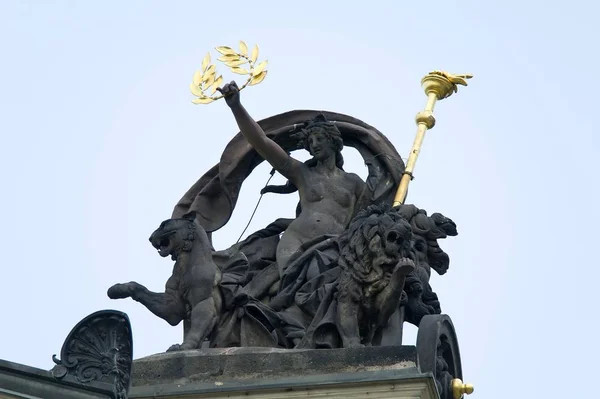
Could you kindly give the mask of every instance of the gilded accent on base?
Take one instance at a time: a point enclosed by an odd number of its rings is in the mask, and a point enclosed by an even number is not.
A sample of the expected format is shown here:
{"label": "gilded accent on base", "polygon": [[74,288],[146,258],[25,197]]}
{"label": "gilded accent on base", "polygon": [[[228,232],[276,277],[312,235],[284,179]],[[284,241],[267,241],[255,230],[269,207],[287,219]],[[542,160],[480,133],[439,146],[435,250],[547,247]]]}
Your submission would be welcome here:
{"label": "gilded accent on base", "polygon": [[465,394],[468,395],[472,394],[474,392],[474,388],[472,384],[464,384],[462,380],[457,378],[452,380],[452,386],[453,398],[456,399],[462,399]]}

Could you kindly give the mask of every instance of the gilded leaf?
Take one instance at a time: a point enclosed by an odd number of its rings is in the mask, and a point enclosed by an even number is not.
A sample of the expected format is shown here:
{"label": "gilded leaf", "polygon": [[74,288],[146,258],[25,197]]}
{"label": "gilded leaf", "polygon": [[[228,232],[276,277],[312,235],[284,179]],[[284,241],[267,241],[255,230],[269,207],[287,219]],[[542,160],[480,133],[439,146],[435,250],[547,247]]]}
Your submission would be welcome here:
{"label": "gilded leaf", "polygon": [[218,46],[220,47],[216,47],[216,49],[220,54],[225,55],[232,55],[236,54],[235,50],[227,46]]}
{"label": "gilded leaf", "polygon": [[214,83],[216,74],[214,73],[208,77],[208,78],[205,83],[206,90]]}
{"label": "gilded leaf", "polygon": [[212,65],[210,65],[202,77],[202,82],[204,82],[208,81],[211,75],[214,76],[216,73],[216,67],[213,63]]}
{"label": "gilded leaf", "polygon": [[210,97],[203,97],[205,98],[200,98],[192,100],[193,103],[196,104],[208,104],[214,101],[214,99]]}
{"label": "gilded leaf", "polygon": [[202,82],[202,75],[200,71],[196,71],[193,76],[193,83],[196,85],[200,85]]}
{"label": "gilded leaf", "polygon": [[240,59],[239,55],[235,54],[227,54],[229,55],[224,55],[218,58],[218,61],[225,62],[233,61],[238,60]]}
{"label": "gilded leaf", "polygon": [[230,70],[234,73],[242,75],[249,74],[249,72],[247,69],[240,67],[231,67]]}
{"label": "gilded leaf", "polygon": [[245,56],[249,55],[248,54],[248,48],[245,42],[244,41],[240,41],[240,53]]}
{"label": "gilded leaf", "polygon": [[203,97],[204,95],[204,94],[200,87],[197,85],[193,83],[191,83],[190,86],[190,90],[192,94],[198,97]]}
{"label": "gilded leaf", "polygon": [[208,87],[209,83],[209,81],[214,81],[216,75],[216,71],[211,72],[213,73],[208,74],[205,78],[204,82],[204,86],[205,88]]}
{"label": "gilded leaf", "polygon": [[265,78],[268,72],[267,70],[263,70],[260,74],[253,76],[249,84],[250,86],[255,85],[261,83]]}
{"label": "gilded leaf", "polygon": [[230,67],[236,67],[247,63],[248,61],[244,59],[236,59],[238,60],[234,60],[225,62],[226,65]]}
{"label": "gilded leaf", "polygon": [[206,89],[210,91],[209,92],[211,96],[215,94],[217,90],[217,88],[219,88],[223,81],[223,77],[221,75],[214,81],[215,82]]}
{"label": "gilded leaf", "polygon": [[253,49],[250,58],[253,63],[258,59],[259,52],[259,48],[257,44],[256,44]]}
{"label": "gilded leaf", "polygon": [[201,71],[204,72],[209,65],[211,61],[211,58],[210,53],[207,53],[202,62]]}
{"label": "gilded leaf", "polygon": [[256,76],[260,74],[265,70],[268,63],[268,61],[266,60],[264,61],[263,61],[256,66],[253,71],[253,76]]}

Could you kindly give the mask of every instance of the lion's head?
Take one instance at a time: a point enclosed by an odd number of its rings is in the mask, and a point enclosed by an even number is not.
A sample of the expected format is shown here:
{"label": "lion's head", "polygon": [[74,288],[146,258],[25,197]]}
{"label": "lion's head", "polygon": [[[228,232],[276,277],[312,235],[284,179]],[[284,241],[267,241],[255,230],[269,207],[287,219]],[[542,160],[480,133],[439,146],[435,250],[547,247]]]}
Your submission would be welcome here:
{"label": "lion's head", "polygon": [[195,222],[196,212],[191,212],[184,215],[180,218],[164,220],[157,229],[153,232],[149,239],[152,245],[157,249],[160,256],[164,257],[171,255],[172,259],[176,260],[178,255],[182,252],[186,252],[191,250],[199,229],[202,228]]}
{"label": "lion's head", "polygon": [[421,266],[426,268],[429,275],[431,267],[441,276],[447,272],[449,265],[449,257],[439,246],[438,240],[443,239],[449,236],[457,236],[456,224],[450,219],[439,213],[434,213],[429,217],[426,211],[418,208],[413,205],[402,205],[398,210],[400,215],[408,221],[414,234],[414,238],[413,247],[419,262]]}
{"label": "lion's head", "polygon": [[384,272],[394,268],[402,258],[408,263],[413,263],[414,253],[410,250],[413,236],[411,227],[405,218],[393,208],[385,205],[371,205],[361,211],[354,217],[346,231],[341,235],[339,240],[341,260],[341,266],[352,271],[359,280],[364,281],[381,278]]}
{"label": "lion's head", "polygon": [[421,319],[424,315],[441,313],[441,307],[437,296],[429,284],[431,268],[441,275],[446,273],[449,267],[449,257],[440,247],[437,240],[458,235],[455,223],[450,219],[437,212],[428,217],[425,210],[420,209],[413,205],[402,205],[398,211],[409,223],[413,232],[413,240],[412,245],[415,258],[416,268],[406,279],[405,288],[408,298],[408,303],[406,309],[406,320],[413,324],[418,326]]}

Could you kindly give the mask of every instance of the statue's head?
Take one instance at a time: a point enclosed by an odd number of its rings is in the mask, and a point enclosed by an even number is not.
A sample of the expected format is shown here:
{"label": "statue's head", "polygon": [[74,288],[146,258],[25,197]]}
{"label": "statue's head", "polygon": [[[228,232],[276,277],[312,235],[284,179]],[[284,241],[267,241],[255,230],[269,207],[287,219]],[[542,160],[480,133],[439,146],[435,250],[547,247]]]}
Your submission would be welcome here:
{"label": "statue's head", "polygon": [[328,158],[332,156],[336,157],[336,166],[342,169],[343,163],[343,158],[341,154],[343,147],[343,140],[340,132],[335,123],[327,120],[323,114],[319,114],[315,118],[304,123],[299,132],[292,135],[298,139],[298,146],[307,150],[317,162]]}
{"label": "statue's head", "polygon": [[193,211],[184,215],[180,218],[164,220],[157,229],[153,232],[149,239],[152,245],[157,249],[160,256],[165,257],[171,255],[172,259],[176,260],[178,256],[181,252],[187,252],[192,249],[194,241],[201,226],[195,222],[196,212]]}
{"label": "statue's head", "polygon": [[418,266],[419,264],[429,272],[429,268],[433,268],[440,275],[445,274],[449,266],[449,257],[447,253],[441,249],[438,240],[457,235],[456,224],[450,219],[439,213],[434,213],[429,217],[425,210],[420,209],[413,205],[402,205],[399,209],[399,213],[408,221],[414,234],[413,243],[413,247]]}

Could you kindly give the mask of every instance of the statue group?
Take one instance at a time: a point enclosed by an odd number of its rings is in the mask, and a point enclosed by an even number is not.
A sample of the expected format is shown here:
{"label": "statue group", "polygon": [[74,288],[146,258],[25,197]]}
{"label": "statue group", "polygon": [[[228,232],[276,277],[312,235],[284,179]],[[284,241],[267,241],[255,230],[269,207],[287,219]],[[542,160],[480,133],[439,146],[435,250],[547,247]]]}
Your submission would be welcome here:
{"label": "statue group", "polygon": [[[429,214],[413,205],[392,206],[396,190],[405,172],[405,164],[390,141],[378,130],[350,116],[329,112],[293,111],[255,122],[241,103],[239,87],[233,82],[219,88],[241,131],[225,148],[220,161],[197,181],[175,206],[171,219],[162,222],[149,239],[162,257],[170,256],[176,263],[163,293],[155,293],[136,282],[113,285],[107,292],[110,299],[132,298],[172,325],[184,324],[184,341],[167,349],[173,351],[212,347],[344,348],[364,346],[401,345],[403,322],[419,325],[424,316],[441,314],[440,303],[429,282],[431,270],[441,275],[449,269],[449,257],[440,247],[439,240],[457,235],[455,222],[439,213]],[[214,250],[210,235],[227,223],[234,209],[242,183],[255,167],[265,160],[288,181],[284,186],[266,186],[261,193],[291,194],[297,192],[299,196],[295,219],[277,219],[226,250]],[[356,148],[370,171],[366,180],[344,170],[343,146]],[[306,149],[312,157],[306,162],[297,161],[291,154],[297,149]]]}

